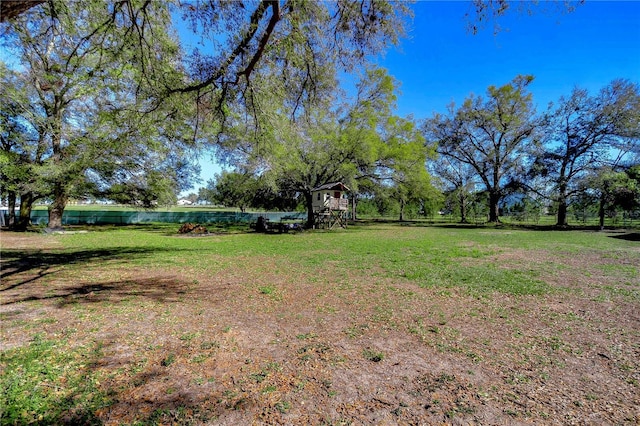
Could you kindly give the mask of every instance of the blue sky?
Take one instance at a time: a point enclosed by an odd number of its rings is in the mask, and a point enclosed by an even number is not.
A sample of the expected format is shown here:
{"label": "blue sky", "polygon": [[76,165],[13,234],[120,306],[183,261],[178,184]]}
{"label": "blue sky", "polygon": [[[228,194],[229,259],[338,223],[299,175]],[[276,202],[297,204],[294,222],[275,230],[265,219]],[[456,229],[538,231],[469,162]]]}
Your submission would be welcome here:
{"label": "blue sky", "polygon": [[471,93],[483,95],[489,85],[505,85],[518,74],[531,74],[535,76],[531,89],[539,109],[545,109],[549,101],[555,101],[562,95],[568,95],[575,85],[595,92],[615,78],[622,77],[636,81],[640,80],[640,1],[612,2],[587,1],[571,13],[554,13],[553,9],[538,12],[532,16],[513,12],[498,21],[503,30],[495,34],[491,22],[475,36],[466,30],[465,14],[469,8],[469,2],[422,1],[413,5],[415,16],[408,39],[403,40],[399,49],[390,50],[379,64],[385,67],[402,83],[398,106],[399,115],[413,114],[417,118],[429,116],[435,111],[443,112],[452,100],[459,104]]}
{"label": "blue sky", "polygon": [[[574,86],[583,87],[594,93],[617,77],[640,82],[640,1],[624,1],[614,2],[588,0],[571,13],[560,13],[544,1],[540,2],[546,10],[539,10],[532,16],[525,13],[511,12],[497,21],[503,30],[495,34],[491,21],[474,36],[468,31],[465,15],[469,10],[470,1],[420,1],[412,5],[415,15],[406,37],[397,48],[393,48],[377,60],[378,65],[386,68],[401,84],[396,113],[403,116],[411,114],[417,119],[430,117],[434,112],[446,112],[447,105],[454,101],[459,106],[469,94],[484,95],[490,85],[500,86],[506,84],[519,74],[531,74],[536,77],[530,88],[539,111],[544,111],[550,101],[557,101],[561,95],[569,95]],[[201,159],[202,175],[201,187],[220,169],[208,155]]]}

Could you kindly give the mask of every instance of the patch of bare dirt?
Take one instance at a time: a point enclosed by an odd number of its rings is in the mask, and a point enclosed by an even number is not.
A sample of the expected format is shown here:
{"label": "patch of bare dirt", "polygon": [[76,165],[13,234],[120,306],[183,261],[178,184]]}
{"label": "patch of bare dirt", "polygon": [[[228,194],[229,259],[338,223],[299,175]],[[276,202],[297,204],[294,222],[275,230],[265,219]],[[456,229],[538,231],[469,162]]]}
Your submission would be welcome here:
{"label": "patch of bare dirt", "polygon": [[55,236],[32,232],[12,232],[0,231],[0,246],[4,249],[29,249],[36,250],[56,248],[62,246]]}

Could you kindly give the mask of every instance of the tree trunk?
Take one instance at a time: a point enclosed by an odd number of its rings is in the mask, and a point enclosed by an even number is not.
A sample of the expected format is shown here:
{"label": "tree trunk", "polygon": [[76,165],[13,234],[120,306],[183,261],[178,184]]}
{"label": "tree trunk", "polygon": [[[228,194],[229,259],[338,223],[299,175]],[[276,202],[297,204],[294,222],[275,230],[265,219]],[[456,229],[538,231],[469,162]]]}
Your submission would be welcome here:
{"label": "tree trunk", "polygon": [[20,195],[20,211],[18,221],[14,225],[13,229],[20,231],[25,231],[30,224],[30,219],[32,207],[34,200],[33,194],[29,192]]}
{"label": "tree trunk", "polygon": [[605,209],[605,199],[604,195],[600,197],[599,210],[599,222],[600,230],[604,230]]}
{"label": "tree trunk", "polygon": [[[62,219],[68,196],[65,184],[64,177],[60,177],[55,180],[53,191],[53,201],[48,210],[49,215],[47,228],[54,230],[62,229]],[[62,119],[63,115],[62,98],[59,93],[56,93],[54,110],[50,116],[52,123],[52,145],[53,157],[52,155],[53,164],[57,167],[61,167],[64,160],[62,141]]]}
{"label": "tree trunk", "polygon": [[568,225],[567,214],[567,204],[565,199],[562,199],[558,205],[557,220],[556,226],[566,226]]}
{"label": "tree trunk", "polygon": [[500,199],[500,195],[494,191],[489,192],[489,222],[494,223],[499,223],[499,206],[498,204]]}
{"label": "tree trunk", "polygon": [[314,224],[313,201],[313,197],[311,192],[309,191],[305,191],[304,195],[305,199],[305,202],[307,210],[307,221],[306,226],[307,230],[312,228]]}
{"label": "tree trunk", "polygon": [[352,197],[352,221],[354,221],[354,223],[357,219],[357,195],[354,193]]}
{"label": "tree trunk", "polygon": [[49,207],[49,216],[48,229],[62,229],[62,220],[63,214],[68,198],[65,188],[59,183],[57,183],[54,192],[54,198],[52,203]]}
{"label": "tree trunk", "polygon": [[467,216],[467,205],[466,198],[465,196],[461,196],[459,197],[460,207],[460,214],[461,218],[460,223],[468,223]]}
{"label": "tree trunk", "polygon": [[556,226],[568,226],[567,213],[567,208],[566,185],[561,185],[559,189],[559,196],[558,203],[559,201],[557,216],[557,221]]}
{"label": "tree trunk", "polygon": [[13,228],[13,227],[15,223],[15,217],[16,197],[16,193],[13,191],[9,191],[8,196],[8,222],[7,224],[9,228]]}
{"label": "tree trunk", "polygon": [[399,221],[404,221],[404,217],[405,201],[406,200],[402,199],[400,201],[400,210]]}

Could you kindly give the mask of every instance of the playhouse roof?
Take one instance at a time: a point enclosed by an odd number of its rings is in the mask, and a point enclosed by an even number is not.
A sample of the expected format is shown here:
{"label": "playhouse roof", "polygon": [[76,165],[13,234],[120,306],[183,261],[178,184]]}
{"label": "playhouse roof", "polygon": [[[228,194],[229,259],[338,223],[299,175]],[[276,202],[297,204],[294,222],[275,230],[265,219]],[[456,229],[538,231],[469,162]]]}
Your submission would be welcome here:
{"label": "playhouse roof", "polygon": [[341,182],[336,182],[332,183],[328,183],[317,187],[312,189],[312,192],[320,191],[324,190],[345,191],[350,191],[350,189],[345,185]]}

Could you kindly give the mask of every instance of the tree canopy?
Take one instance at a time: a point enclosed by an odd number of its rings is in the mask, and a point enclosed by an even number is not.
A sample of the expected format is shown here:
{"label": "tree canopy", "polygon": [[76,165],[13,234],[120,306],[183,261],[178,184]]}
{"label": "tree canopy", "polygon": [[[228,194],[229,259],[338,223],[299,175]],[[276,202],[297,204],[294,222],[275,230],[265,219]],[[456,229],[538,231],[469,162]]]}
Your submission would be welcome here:
{"label": "tree canopy", "polygon": [[536,143],[536,132],[539,127],[539,121],[536,117],[531,95],[528,91],[528,86],[533,80],[533,76],[517,76],[512,82],[500,87],[490,86],[487,91],[487,99],[471,95],[457,111],[453,105],[447,117],[437,115],[427,122],[425,129],[428,137],[437,142],[439,153],[474,169],[489,196],[489,222],[499,221],[499,203],[509,186],[518,180],[523,171],[527,150]]}
{"label": "tree canopy", "polygon": [[313,224],[312,189],[330,182],[342,181],[356,191],[360,182],[365,180],[405,188],[404,193],[395,192],[401,201],[409,198],[409,186],[417,192],[411,196],[426,196],[431,185],[424,165],[429,151],[413,119],[394,116],[396,83],[383,69],[371,69],[357,86],[358,92],[356,98],[351,104],[339,101],[339,107],[332,108],[328,105],[307,110],[304,115],[293,121],[286,115],[272,113],[272,129],[258,134],[249,128],[228,138],[224,145],[219,146],[221,157],[229,159],[230,163],[244,171],[259,175],[280,189],[301,194],[304,198],[308,214],[308,225]]}
{"label": "tree canopy", "polygon": [[557,226],[567,226],[567,209],[571,198],[581,191],[580,180],[604,167],[611,166],[609,162],[612,155],[624,154],[634,142],[640,138],[640,92],[638,85],[627,80],[618,79],[601,89],[597,95],[591,96],[585,89],[575,88],[569,97],[560,99],[557,107],[551,107],[546,116],[545,136],[546,140],[545,148],[534,164],[534,172],[544,177],[552,192],[551,196],[558,204]]}
{"label": "tree canopy", "polygon": [[[177,193],[190,187],[198,171],[194,160],[203,145],[234,170],[218,175],[209,188],[240,205],[255,204],[292,207],[295,196],[304,198],[311,218],[310,189],[332,181],[343,181],[357,193],[377,194],[398,203],[402,220],[404,204],[437,200],[429,172],[439,175],[442,190],[454,198],[464,222],[470,200],[487,197],[491,222],[500,220],[500,206],[510,194],[530,195],[558,210],[557,225],[567,225],[570,204],[598,193],[601,205],[625,209],[636,204],[631,171],[640,159],[640,97],[637,83],[622,79],[614,80],[594,96],[578,87],[543,114],[536,114],[529,86],[534,76],[518,76],[502,87],[489,86],[485,97],[471,95],[459,106],[451,105],[448,114],[432,116],[420,130],[413,117],[398,117],[394,112],[398,83],[386,71],[372,67],[368,60],[400,40],[411,11],[407,3],[391,1],[298,2],[294,0],[246,1],[241,2],[182,0],[153,1],[141,0],[68,2],[61,0],[0,2],[3,47],[13,56],[12,65],[0,64],[2,76],[0,123],[0,174],[3,194],[13,206],[20,199],[23,228],[28,221],[31,204],[42,197],[50,199],[50,226],[59,227],[68,198],[88,195],[147,206],[174,201]],[[494,22],[514,7],[513,1],[471,1],[468,17],[472,33],[484,24]],[[340,88],[340,72],[361,73],[352,98],[346,98]],[[559,2],[553,6],[569,12],[580,2]],[[517,9],[532,10],[532,4],[518,3]],[[441,159],[432,160],[436,150]]]}
{"label": "tree canopy", "polygon": [[[19,94],[25,100],[20,105],[19,122],[27,128],[31,136],[27,138],[12,137],[12,146],[4,145],[7,155],[22,153],[21,162],[29,167],[29,176],[20,186],[21,211],[28,212],[31,202],[44,197],[52,199],[49,209],[49,227],[61,227],[62,214],[69,196],[81,196],[91,192],[107,192],[135,181],[156,182],[145,187],[160,189],[159,181],[168,179],[169,173],[150,173],[165,168],[169,171],[179,170],[178,163],[182,163],[179,145],[192,136],[190,116],[176,98],[141,114],[147,103],[135,92],[141,88],[142,75],[135,65],[139,46],[130,47],[127,35],[131,27],[120,7],[102,2],[62,3],[50,2],[23,14],[8,26],[2,42],[20,64],[7,90]],[[175,55],[178,46],[166,35],[155,39],[145,49],[161,57]],[[166,14],[159,10],[154,16],[157,24],[168,23]],[[105,30],[105,22],[111,22],[109,30]],[[143,197],[141,203],[150,203]]]}
{"label": "tree canopy", "polygon": [[[51,227],[61,227],[62,212],[70,195],[84,186],[122,200],[129,199],[148,204],[157,191],[169,188],[157,180],[166,180],[168,170],[189,170],[179,153],[185,148],[168,145],[217,136],[221,142],[233,126],[252,127],[255,135],[266,135],[274,131],[272,113],[293,119],[318,102],[335,89],[335,74],[338,69],[349,71],[366,62],[367,55],[378,53],[402,35],[404,18],[410,13],[406,4],[386,1],[366,2],[341,1],[334,3],[286,1],[212,2],[127,0],[113,3],[94,0],[82,3],[51,0],[40,4],[3,6],[3,19],[10,18],[4,29],[3,44],[17,59],[25,81],[30,84],[30,101],[35,104],[41,122],[31,126],[39,135],[42,157],[31,163],[39,166],[48,187],[37,193],[21,193],[21,198],[34,200],[44,196],[51,197],[49,221]],[[186,52],[178,42],[172,20],[175,16],[187,23],[201,45]],[[249,143],[259,145],[260,140],[254,136]],[[86,177],[94,177],[88,187]]]}

